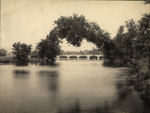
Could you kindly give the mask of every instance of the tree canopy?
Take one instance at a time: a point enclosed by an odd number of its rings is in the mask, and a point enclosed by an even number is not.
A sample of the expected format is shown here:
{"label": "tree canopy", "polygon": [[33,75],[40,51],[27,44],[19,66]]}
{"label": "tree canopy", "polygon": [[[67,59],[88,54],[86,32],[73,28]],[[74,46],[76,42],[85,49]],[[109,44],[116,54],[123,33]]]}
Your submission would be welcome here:
{"label": "tree canopy", "polygon": [[11,52],[15,54],[17,59],[21,62],[27,62],[28,60],[28,56],[31,51],[32,47],[31,49],[32,45],[26,45],[28,44],[17,42],[19,43],[14,43],[13,46],[12,50],[13,48],[13,52]]}
{"label": "tree canopy", "polygon": [[47,35],[46,39],[40,40],[42,41],[38,43],[36,47],[36,48],[38,51],[38,53],[39,57],[43,58],[46,57],[53,61],[54,61],[54,59],[56,56],[57,55],[60,53],[61,48],[59,44],[60,42],[59,38],[57,36],[57,31],[58,30],[54,29],[48,34],[50,35]]}
{"label": "tree canopy", "polygon": [[[132,59],[137,59],[137,61],[141,58],[148,57],[148,56],[150,52],[149,48],[150,42],[150,32],[149,28],[150,22],[150,13],[148,14],[144,14],[142,18],[136,23],[133,19],[130,20],[125,22],[125,28],[124,26],[120,26],[116,35],[113,40],[113,41],[117,48],[119,48],[126,56]],[[128,29],[127,30],[127,32],[124,31],[124,28]]]}
{"label": "tree canopy", "polygon": [[62,16],[55,21],[54,22],[58,31],[58,36],[60,39],[64,39],[65,38],[68,42],[69,43],[73,45],[78,47],[80,46],[83,39],[86,39],[88,41],[92,42],[92,43],[97,45],[99,47],[102,45],[104,38],[110,38],[110,34],[107,32],[106,32],[100,28],[98,24],[94,22],[89,22],[88,19],[87,21],[83,15],[78,16],[77,14],[73,14],[73,16],[69,16],[69,17]]}

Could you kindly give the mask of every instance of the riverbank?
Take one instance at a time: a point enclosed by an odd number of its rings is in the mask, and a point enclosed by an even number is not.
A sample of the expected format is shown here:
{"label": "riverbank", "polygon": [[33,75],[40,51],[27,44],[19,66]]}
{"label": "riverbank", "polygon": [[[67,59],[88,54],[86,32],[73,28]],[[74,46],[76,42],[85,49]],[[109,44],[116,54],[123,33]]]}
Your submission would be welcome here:
{"label": "riverbank", "polygon": [[141,97],[144,101],[145,103],[149,105],[150,108],[150,82],[149,75],[145,74],[140,74],[140,75],[135,77],[134,83],[134,87],[139,93]]}
{"label": "riverbank", "polygon": [[[114,68],[121,67],[131,67],[131,69],[128,73],[127,71],[128,76],[129,74],[128,78],[129,82],[139,94],[141,98],[148,107],[150,108],[150,73],[146,72],[146,70],[142,68],[146,68],[144,66],[137,69],[135,74],[135,70],[132,69],[132,65],[129,63],[124,62],[120,60],[112,62],[109,60],[105,60],[104,59],[103,66],[112,67],[116,67]],[[140,71],[143,69],[145,71]],[[132,74],[132,78],[131,76]]]}
{"label": "riverbank", "polygon": [[130,63],[119,60],[118,60],[111,62],[111,60],[106,59],[108,60],[104,59],[103,64],[103,66],[112,67],[132,67],[132,65]]}

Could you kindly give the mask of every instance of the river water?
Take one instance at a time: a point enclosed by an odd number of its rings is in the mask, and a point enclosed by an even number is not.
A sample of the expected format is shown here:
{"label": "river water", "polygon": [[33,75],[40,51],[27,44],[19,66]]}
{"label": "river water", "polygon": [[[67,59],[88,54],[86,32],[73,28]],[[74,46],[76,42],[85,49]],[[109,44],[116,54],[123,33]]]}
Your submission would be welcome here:
{"label": "river water", "polygon": [[134,90],[133,86],[129,84],[128,79],[128,68],[119,68],[103,67],[103,61],[56,61],[55,65],[35,64],[30,64],[27,66],[18,66],[10,64],[6,65],[0,65],[0,113],[149,113],[150,110],[144,105],[144,102],[140,98],[138,93]]}

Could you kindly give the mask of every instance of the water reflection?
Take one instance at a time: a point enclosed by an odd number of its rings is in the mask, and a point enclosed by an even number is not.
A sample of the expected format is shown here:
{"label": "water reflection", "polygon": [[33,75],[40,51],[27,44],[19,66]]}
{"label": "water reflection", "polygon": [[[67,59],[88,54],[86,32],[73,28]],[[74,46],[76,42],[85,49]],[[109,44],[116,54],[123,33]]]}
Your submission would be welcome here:
{"label": "water reflection", "polygon": [[28,66],[30,64],[26,62],[18,62],[17,61],[16,66]]}
{"label": "water reflection", "polygon": [[129,96],[130,95],[132,90],[130,89],[129,88],[126,84],[126,83],[123,82],[125,81],[120,81],[116,84],[118,91],[118,95],[119,101],[122,101],[128,97],[126,96]]}
{"label": "water reflection", "polygon": [[103,106],[98,105],[100,106],[97,105],[95,108],[95,111],[93,112],[98,113],[113,113],[111,110],[111,106],[109,102],[105,102]]}
{"label": "water reflection", "polygon": [[26,70],[14,70],[13,73],[14,78],[25,78],[29,77],[30,72]]}
{"label": "water reflection", "polygon": [[103,62],[103,66],[108,67],[123,67],[125,65],[122,63],[113,63],[109,61],[107,62]]}
{"label": "water reflection", "polygon": [[77,99],[74,104],[68,106],[67,108],[61,110],[60,109],[58,113],[81,113],[81,108],[80,103]]}
{"label": "water reflection", "polygon": [[31,65],[38,65],[38,62],[31,62]]}
{"label": "water reflection", "polygon": [[137,113],[145,113],[145,109],[143,105],[143,101],[140,98],[138,94],[134,89],[132,85],[132,82],[134,82],[130,79],[133,77],[129,74],[129,70],[128,73],[125,69],[121,74],[117,76],[118,80],[116,83],[117,92],[116,94],[118,95],[116,95],[118,98],[113,106],[114,106],[113,109],[113,110],[126,112]]}
{"label": "water reflection", "polygon": [[133,86],[132,88],[133,82],[132,75],[130,75],[130,71],[128,70],[123,69],[125,70],[123,70],[122,68],[123,73],[122,73],[117,77],[118,79],[117,83],[116,81],[116,86],[118,93],[118,97],[119,101],[122,101],[128,97],[133,93]]}
{"label": "water reflection", "polygon": [[41,66],[47,66],[54,67],[59,66],[59,64],[54,62],[39,62],[38,64]]}
{"label": "water reflection", "polygon": [[102,105],[95,105],[95,107],[91,108],[87,108],[83,109],[81,103],[80,105],[80,101],[79,100],[75,100],[75,102],[74,103],[70,105],[65,107],[66,108],[61,108],[60,110],[60,107],[57,113],[116,113],[112,111],[111,110],[111,106],[109,102],[106,102]]}
{"label": "water reflection", "polygon": [[56,93],[58,89],[58,72],[56,71],[41,71],[40,70],[39,75],[41,78],[40,77],[41,81],[42,82],[43,82],[45,88],[47,88],[54,93]]}

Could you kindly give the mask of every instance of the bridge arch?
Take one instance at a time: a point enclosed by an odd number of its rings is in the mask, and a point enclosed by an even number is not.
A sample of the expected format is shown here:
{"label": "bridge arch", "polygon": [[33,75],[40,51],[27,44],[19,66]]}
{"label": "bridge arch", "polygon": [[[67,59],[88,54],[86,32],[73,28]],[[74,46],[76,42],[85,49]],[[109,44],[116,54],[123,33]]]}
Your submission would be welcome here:
{"label": "bridge arch", "polygon": [[67,56],[63,55],[64,56],[60,56],[59,59],[60,60],[67,60],[69,58]]}
{"label": "bridge arch", "polygon": [[70,55],[69,60],[77,60],[79,58],[76,56],[71,56]]}
{"label": "bridge arch", "polygon": [[91,57],[90,55],[89,60],[98,60],[98,57],[94,55],[92,56]]}
{"label": "bridge arch", "polygon": [[87,56],[83,55],[84,56],[79,56],[79,60],[87,60],[89,58]]}
{"label": "bridge arch", "polygon": [[103,58],[105,57],[101,56],[100,55],[99,60],[103,60]]}

